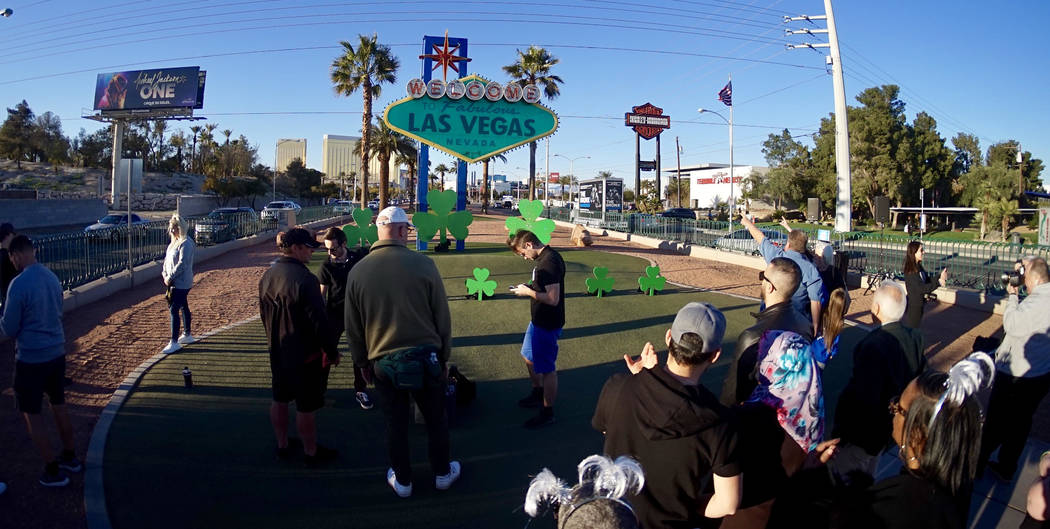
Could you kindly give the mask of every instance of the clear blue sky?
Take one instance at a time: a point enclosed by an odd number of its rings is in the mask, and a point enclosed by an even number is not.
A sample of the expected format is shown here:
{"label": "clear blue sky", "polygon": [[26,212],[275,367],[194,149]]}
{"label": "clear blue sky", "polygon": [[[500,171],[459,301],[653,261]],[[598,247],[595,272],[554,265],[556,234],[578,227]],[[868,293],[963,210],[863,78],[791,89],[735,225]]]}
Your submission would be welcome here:
{"label": "clear blue sky", "polygon": [[[761,141],[786,127],[795,135],[810,134],[833,108],[831,76],[825,73],[823,52],[785,49],[784,44],[824,40],[785,36],[781,15],[823,14],[823,2],[815,0],[695,1],[674,0],[608,1],[316,1],[222,0],[142,1],[0,0],[15,15],[0,20],[0,106],[12,107],[24,98],[37,114],[49,110],[61,116],[67,135],[101,126],[79,117],[90,112],[96,73],[129,69],[198,65],[209,72],[203,115],[258,145],[262,162],[272,166],[276,138],[308,138],[308,165],[320,168],[323,134],[359,135],[361,98],[334,95],[328,68],[339,52],[338,41],[376,32],[401,60],[397,84],[385,86],[375,113],[403,95],[406,81],[420,75],[420,51],[423,34],[469,38],[471,72],[504,82],[501,67],[514,61],[516,49],[537,43],[562,60],[555,70],[564,80],[561,97],[546,103],[561,116],[561,126],[550,142],[550,152],[576,158],[575,174],[587,178],[604,169],[633,182],[634,135],[623,123],[623,112],[649,101],[671,116],[672,128],[663,134],[663,167],[674,168],[676,135],[683,148],[681,164],[728,163],[728,127],[715,116],[696,114],[701,105],[729,115],[715,97],[731,73],[735,90],[735,163],[762,165]],[[1050,154],[1047,43],[1045,22],[1050,16],[1050,3],[1037,1],[978,2],[852,1],[835,3],[849,103],[861,89],[889,83],[900,84],[909,120],[920,110],[932,114],[946,140],[961,130],[978,134],[982,147],[1013,138],[1044,161]],[[528,156],[525,148],[512,152],[492,170],[519,179],[527,174]],[[550,171],[568,174],[568,161],[551,156]],[[656,142],[643,142],[642,158],[651,158]],[[543,171],[543,145],[536,166]],[[438,153],[434,163],[452,160]]]}

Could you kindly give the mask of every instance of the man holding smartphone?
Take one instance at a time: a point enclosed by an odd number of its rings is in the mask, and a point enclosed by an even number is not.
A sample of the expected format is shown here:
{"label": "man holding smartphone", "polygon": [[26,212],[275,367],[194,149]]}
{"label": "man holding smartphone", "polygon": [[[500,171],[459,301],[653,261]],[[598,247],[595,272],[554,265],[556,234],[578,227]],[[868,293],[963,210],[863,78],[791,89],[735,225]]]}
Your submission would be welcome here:
{"label": "man holding smartphone", "polygon": [[536,235],[527,230],[519,230],[510,237],[507,243],[513,252],[527,260],[536,261],[530,285],[522,284],[511,287],[511,292],[517,296],[531,297],[531,321],[525,333],[521,353],[527,367],[532,387],[531,393],[519,401],[519,406],[527,408],[542,407],[538,415],[525,422],[524,427],[533,429],[554,423],[553,408],[557,393],[557,376],[555,364],[558,351],[558,340],[565,322],[564,290],[565,264],[559,253],[549,246],[542,244]]}

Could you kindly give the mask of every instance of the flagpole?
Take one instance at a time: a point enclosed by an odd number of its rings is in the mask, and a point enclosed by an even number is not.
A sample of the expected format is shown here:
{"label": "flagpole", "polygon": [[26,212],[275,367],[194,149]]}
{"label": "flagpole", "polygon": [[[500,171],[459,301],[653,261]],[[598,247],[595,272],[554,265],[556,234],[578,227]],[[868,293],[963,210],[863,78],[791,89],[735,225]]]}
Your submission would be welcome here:
{"label": "flagpole", "polygon": [[[729,176],[730,186],[730,207],[729,216],[730,228],[732,228],[733,216],[735,212],[734,189],[734,171],[733,128],[733,105],[730,103],[729,133],[730,155],[730,172]],[[731,73],[729,76],[729,82],[731,87]]]}

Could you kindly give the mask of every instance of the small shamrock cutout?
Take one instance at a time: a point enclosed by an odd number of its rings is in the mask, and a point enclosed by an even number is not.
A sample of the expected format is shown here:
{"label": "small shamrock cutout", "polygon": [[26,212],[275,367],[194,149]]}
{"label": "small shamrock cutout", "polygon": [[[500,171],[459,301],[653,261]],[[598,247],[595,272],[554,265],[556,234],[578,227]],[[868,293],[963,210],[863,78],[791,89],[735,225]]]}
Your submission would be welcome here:
{"label": "small shamrock cutout", "polygon": [[548,244],[556,227],[554,221],[550,219],[539,219],[539,215],[543,212],[543,202],[540,200],[519,200],[519,210],[522,215],[521,217],[511,217],[507,219],[505,224],[511,236],[521,229],[527,230],[535,234],[542,244]]}
{"label": "small shamrock cutout", "polygon": [[343,227],[343,231],[347,237],[347,247],[360,246],[368,246],[378,240],[378,231],[376,225],[370,223],[374,212],[369,208],[358,208],[353,211],[352,216],[357,226],[349,224]]}
{"label": "small shamrock cutout", "polygon": [[447,239],[446,230],[458,240],[465,240],[469,232],[468,227],[474,219],[469,211],[453,211],[457,198],[456,191],[450,190],[443,191],[437,190],[430,190],[427,194],[429,208],[428,212],[418,212],[413,215],[413,223],[416,227],[419,240],[428,242],[440,231],[440,241],[443,242]]}
{"label": "small shamrock cutout", "polygon": [[593,270],[594,277],[585,279],[588,294],[597,292],[597,296],[601,299],[603,292],[611,293],[615,278],[607,277],[608,272],[608,268],[604,267],[595,267]]}
{"label": "small shamrock cutout", "polygon": [[474,268],[473,273],[474,277],[466,279],[466,286],[468,290],[468,295],[473,295],[476,293],[479,301],[483,299],[482,295],[492,297],[498,282],[494,280],[489,280],[490,271],[486,268]]}
{"label": "small shamrock cutout", "polygon": [[647,293],[649,296],[653,296],[655,291],[661,291],[664,289],[666,282],[666,278],[660,276],[660,268],[657,266],[648,266],[645,270],[645,275],[639,277],[638,282],[640,290]]}

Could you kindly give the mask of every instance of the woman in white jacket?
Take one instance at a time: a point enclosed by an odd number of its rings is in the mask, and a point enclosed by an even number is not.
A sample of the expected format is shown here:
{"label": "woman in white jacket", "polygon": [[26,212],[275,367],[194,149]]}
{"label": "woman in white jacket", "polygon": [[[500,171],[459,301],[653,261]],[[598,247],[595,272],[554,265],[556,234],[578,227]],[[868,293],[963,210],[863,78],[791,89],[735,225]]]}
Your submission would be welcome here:
{"label": "woman in white jacket", "polygon": [[[193,264],[195,249],[195,244],[192,238],[188,237],[188,224],[176,213],[169,222],[169,231],[171,242],[167,248],[162,273],[162,277],[166,287],[170,313],[171,329],[170,343],[161,351],[165,354],[173,353],[181,349],[183,345],[191,344],[198,340],[191,335],[191,314],[188,306],[187,295],[193,284]],[[181,336],[179,327],[184,323]]]}

